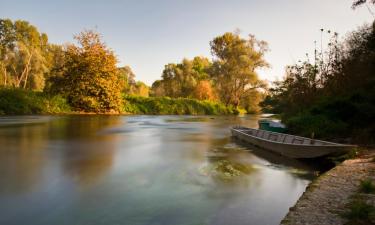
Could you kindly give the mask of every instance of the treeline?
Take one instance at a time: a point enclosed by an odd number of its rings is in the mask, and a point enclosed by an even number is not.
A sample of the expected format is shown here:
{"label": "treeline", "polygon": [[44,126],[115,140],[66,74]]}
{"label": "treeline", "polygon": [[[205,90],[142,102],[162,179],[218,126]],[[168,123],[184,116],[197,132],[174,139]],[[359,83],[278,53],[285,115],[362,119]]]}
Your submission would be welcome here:
{"label": "treeline", "polygon": [[152,85],[151,92],[153,96],[166,96],[176,98],[180,97],[187,98],[193,98],[201,100],[211,100],[220,102],[227,106],[232,106],[244,109],[250,113],[257,112],[260,110],[259,103],[263,97],[261,89],[265,88],[266,84],[258,78],[257,70],[269,65],[264,59],[264,55],[268,49],[266,42],[258,40],[252,35],[245,39],[240,37],[238,33],[226,33],[215,38],[210,43],[211,51],[213,55],[213,60],[207,58],[198,56],[191,60],[187,59],[183,59],[181,63],[171,63],[166,65],[162,73],[162,79],[155,81]]}
{"label": "treeline", "polygon": [[297,64],[288,67],[285,79],[275,83],[268,97],[261,103],[265,110],[277,113],[281,113],[283,121],[287,124],[291,132],[307,136],[314,135],[319,138],[334,139],[341,139],[345,141],[361,143],[374,143],[375,133],[375,24],[364,26],[350,33],[344,41],[338,41],[338,34],[322,29],[322,33],[328,33],[330,40],[327,50],[315,50],[313,60],[308,59]]}
{"label": "treeline", "polygon": [[[12,110],[6,110],[7,107],[13,109],[10,98],[14,97],[14,106],[19,106],[16,102],[22,94],[38,92],[43,94],[29,94],[35,98],[41,97],[40,101],[34,102],[43,102],[56,96],[65,100],[72,111],[81,112],[112,113],[159,113],[148,110],[136,110],[141,102],[150,105],[149,101],[156,101],[155,104],[180,104],[182,100],[187,104],[198,107],[194,110],[187,109],[178,110],[177,114],[211,112],[216,113],[238,112],[237,108],[243,108],[250,112],[259,111],[258,104],[262,96],[258,89],[265,86],[258,78],[256,70],[267,65],[263,58],[268,46],[265,42],[256,40],[254,36],[244,39],[234,33],[227,33],[214,39],[210,44],[214,58],[210,60],[203,57],[196,57],[192,60],[185,59],[180,63],[176,64],[172,63],[167,65],[162,73],[162,79],[155,82],[151,89],[143,83],[135,80],[135,75],[129,66],[117,67],[117,59],[113,51],[105,45],[100,34],[91,30],[86,30],[75,36],[76,44],[57,45],[49,43],[47,34],[40,33],[36,27],[23,20],[12,21],[8,19],[0,19],[0,87],[5,100],[1,102],[0,111],[8,115]],[[127,96],[134,96],[149,97],[149,95],[156,97],[163,97],[178,98],[174,101],[167,101],[168,98],[152,98],[146,101],[135,101]],[[40,112],[53,112],[49,110],[33,110],[28,101],[28,109],[13,110],[13,114]],[[214,105],[219,107],[214,110],[208,109],[202,110],[201,105],[209,108]],[[131,111],[129,105],[129,99],[136,104]],[[194,102],[188,99],[197,99]],[[221,106],[227,107],[224,111]]]}

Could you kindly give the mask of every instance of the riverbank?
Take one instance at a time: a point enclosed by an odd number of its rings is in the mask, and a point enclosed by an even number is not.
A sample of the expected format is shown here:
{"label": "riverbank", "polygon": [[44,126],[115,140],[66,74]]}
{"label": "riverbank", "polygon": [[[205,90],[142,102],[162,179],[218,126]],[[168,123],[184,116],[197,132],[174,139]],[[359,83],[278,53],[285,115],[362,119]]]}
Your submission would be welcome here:
{"label": "riverbank", "polygon": [[374,220],[367,218],[372,215],[364,215],[374,213],[375,201],[375,193],[364,193],[360,191],[365,182],[370,180],[370,185],[366,184],[371,188],[371,181],[375,181],[375,162],[374,160],[375,152],[372,151],[355,159],[347,160],[319,177],[309,185],[304,193],[294,206],[290,208],[289,212],[280,224],[285,225],[302,225],[311,224],[330,225],[353,224],[374,224]]}
{"label": "riverbank", "polygon": [[[161,115],[230,115],[244,113],[232,106],[226,106],[220,102],[208,101],[203,101],[195,99],[183,98],[155,97],[144,97],[123,95],[122,106],[119,113],[118,111],[103,112],[99,114],[117,115],[138,114]],[[48,94],[43,92],[31,91],[22,89],[8,88],[0,88],[0,115],[49,115],[72,114],[97,114],[99,113],[91,112],[84,112],[78,111],[71,107],[66,99],[61,96]]]}

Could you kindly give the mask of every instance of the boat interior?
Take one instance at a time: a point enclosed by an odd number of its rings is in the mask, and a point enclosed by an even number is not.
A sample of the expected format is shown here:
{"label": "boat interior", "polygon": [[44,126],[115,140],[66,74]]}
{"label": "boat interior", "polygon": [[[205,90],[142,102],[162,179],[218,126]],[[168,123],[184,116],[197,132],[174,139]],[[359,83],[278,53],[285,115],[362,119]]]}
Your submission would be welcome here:
{"label": "boat interior", "polygon": [[336,145],[335,143],[331,143],[329,142],[312,139],[298,136],[291,135],[280,133],[273,132],[257,129],[248,128],[244,127],[235,127],[233,128],[244,133],[260,139],[264,139],[269,141],[283,143],[287,144],[304,145],[312,145],[316,146],[329,145]]}

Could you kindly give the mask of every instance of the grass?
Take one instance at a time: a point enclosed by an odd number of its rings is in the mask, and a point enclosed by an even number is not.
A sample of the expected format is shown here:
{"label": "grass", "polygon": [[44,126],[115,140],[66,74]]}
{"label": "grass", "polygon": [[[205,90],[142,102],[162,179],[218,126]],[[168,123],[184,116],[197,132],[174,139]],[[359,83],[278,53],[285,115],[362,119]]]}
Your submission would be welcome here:
{"label": "grass", "polygon": [[361,181],[360,184],[360,192],[368,194],[372,194],[375,193],[375,186],[371,179],[367,179],[369,178],[366,179]]}
{"label": "grass", "polygon": [[367,225],[374,224],[375,207],[369,204],[364,200],[360,198],[354,198],[348,205],[348,209],[342,216],[346,219],[348,220],[346,224],[347,225]]}

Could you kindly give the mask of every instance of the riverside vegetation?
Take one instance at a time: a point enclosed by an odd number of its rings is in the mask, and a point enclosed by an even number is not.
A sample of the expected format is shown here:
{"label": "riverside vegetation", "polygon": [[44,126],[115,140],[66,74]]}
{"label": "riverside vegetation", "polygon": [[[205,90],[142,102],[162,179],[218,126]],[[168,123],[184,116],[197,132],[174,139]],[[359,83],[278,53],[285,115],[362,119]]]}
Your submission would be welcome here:
{"label": "riverside vegetation", "polygon": [[[268,95],[261,104],[266,112],[280,113],[282,121],[288,126],[290,133],[332,140],[365,144],[375,143],[375,52],[375,22],[371,25],[365,25],[348,34],[344,40],[340,42],[338,34],[321,28],[322,36],[329,35],[329,41],[327,49],[315,49],[312,58],[307,53],[307,59],[296,64],[287,67],[284,80],[275,82]],[[356,1],[352,7],[356,7],[367,1]]]}
{"label": "riverside vegetation", "polygon": [[129,66],[118,67],[116,57],[113,51],[105,45],[100,34],[92,30],[86,30],[75,36],[76,44],[58,45],[49,43],[47,34],[40,33],[36,27],[23,20],[12,21],[8,19],[0,19],[0,93],[2,98],[0,102],[0,114],[7,114],[80,113],[131,113],[154,114],[235,114],[241,112],[259,112],[258,104],[263,96],[260,90],[265,87],[255,71],[259,68],[269,66],[264,59],[264,55],[267,50],[267,42],[259,41],[253,35],[246,39],[240,37],[239,33],[227,33],[213,39],[210,44],[214,58],[196,57],[192,60],[183,59],[181,63],[168,63],[162,73],[162,79],[154,82],[150,88],[141,81],[135,82],[135,75]]}

